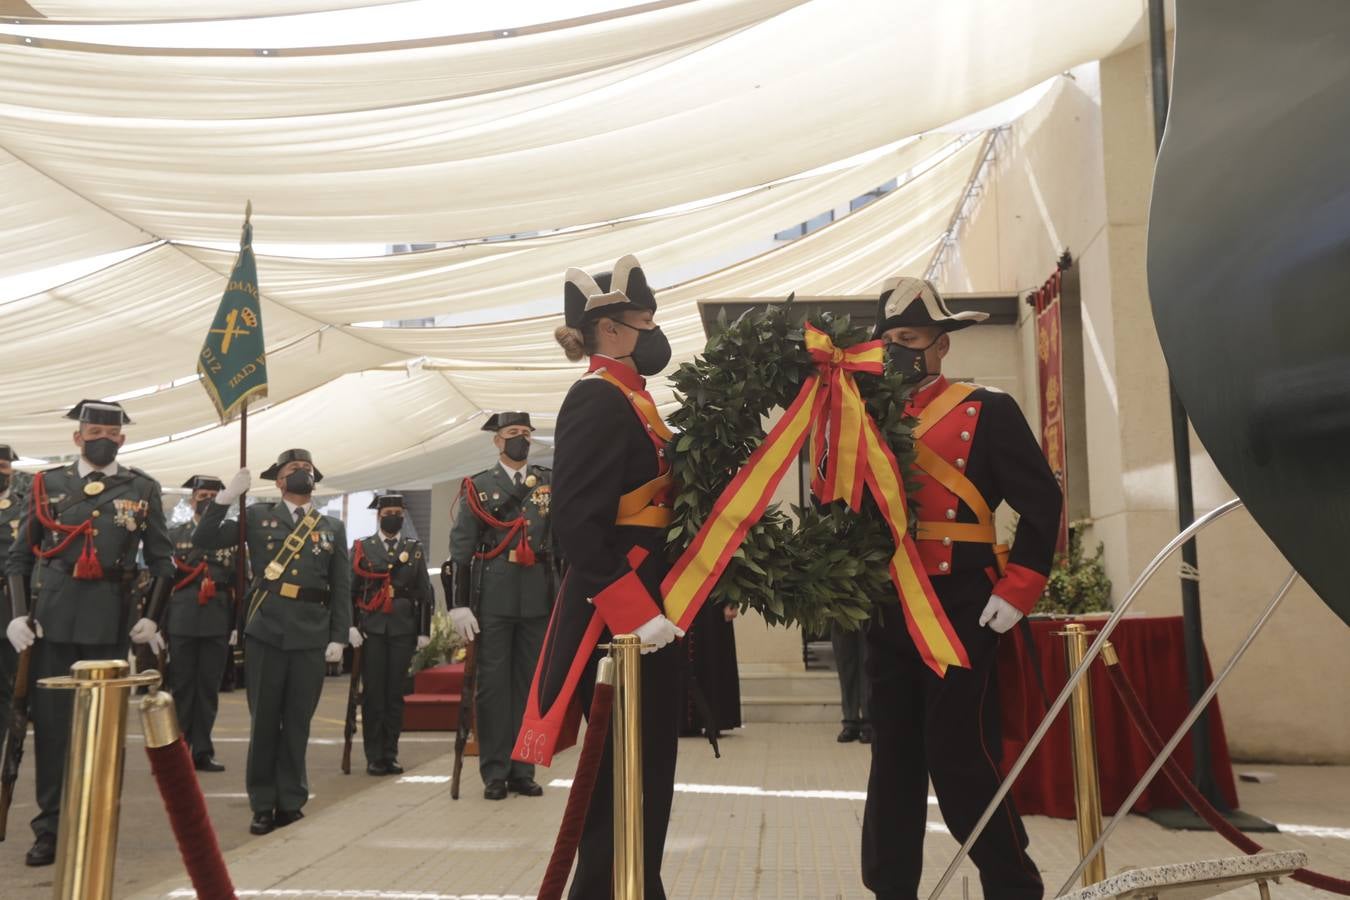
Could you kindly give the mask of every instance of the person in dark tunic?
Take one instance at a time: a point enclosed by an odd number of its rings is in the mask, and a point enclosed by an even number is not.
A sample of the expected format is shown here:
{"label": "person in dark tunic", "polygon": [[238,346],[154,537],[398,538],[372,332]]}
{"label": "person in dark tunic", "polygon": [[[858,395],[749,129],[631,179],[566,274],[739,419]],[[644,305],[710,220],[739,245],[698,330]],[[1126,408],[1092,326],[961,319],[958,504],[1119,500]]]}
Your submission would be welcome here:
{"label": "person in dark tunic", "polygon": [[723,732],[741,727],[740,692],[734,626],[737,611],[735,606],[729,604],[707,603],[698,612],[684,642],[687,661],[687,677],[682,683],[682,736],[697,736],[720,737]]}
{"label": "person in dark tunic", "polygon": [[170,529],[170,539],[174,545],[177,574],[167,613],[170,657],[169,682],[178,718],[198,771],[219,772],[226,768],[215,759],[211,734],[217,714],[220,685],[232,647],[237,640],[234,589],[236,577],[234,548],[206,551],[193,548],[192,538],[198,523],[225,484],[213,476],[194,475],[182,486],[192,490],[193,519]]}
{"label": "person in dark tunic", "polygon": [[[0,567],[7,557],[21,528],[24,504],[30,490],[31,476],[14,470],[13,464],[19,457],[9,444],[0,444]],[[8,641],[0,641],[0,746],[2,746],[11,720],[10,710],[19,655]],[[0,621],[8,623],[14,616],[8,579],[0,579]]]}
{"label": "person in dark tunic", "polygon": [[[968,657],[970,668],[950,665],[942,676],[925,661],[894,598],[880,604],[880,618],[869,628],[866,669],[870,684],[874,740],[862,840],[863,881],[882,900],[914,900],[922,870],[930,777],[944,821],[957,841],[965,841],[1000,784],[1000,717],[995,663],[998,640],[1034,606],[1044,587],[1054,552],[1061,512],[1062,493],[1017,402],[1003,392],[966,383],[950,383],[939,373],[954,331],[983,320],[987,313],[950,311],[930,282],[910,277],[889,279],[880,298],[876,335],[887,343],[888,368],[918,385],[907,411],[918,418],[917,549],[947,621]],[[1009,797],[972,847],[971,857],[979,870],[984,896],[990,900],[1040,900],[1044,890],[1038,869],[1029,856],[1026,831]],[[997,542],[992,513],[1005,499],[1020,516],[1010,554]]]}
{"label": "person in dark tunic", "polygon": [[[73,439],[81,454],[77,461],[36,474],[24,507],[24,519],[6,562],[13,611],[6,633],[17,653],[32,645],[31,678],[67,675],[76,661],[126,658],[128,640],[160,650],[164,644],[156,623],[172,588],[173,563],[159,483],[141,470],[117,463],[116,457],[126,438],[123,428],[132,421],[119,404],[84,400],[66,415],[79,423]],[[31,823],[36,839],[25,860],[30,867],[54,864],[73,703],[72,691],[32,690],[31,696],[38,811]],[[138,574],[138,550],[153,580],[145,614],[126,630],[132,615],[130,589]],[[35,629],[28,626],[28,611],[34,611]]]}
{"label": "person in dark tunic", "polygon": [[352,595],[354,624],[348,634],[351,647],[363,647],[362,677],[362,732],[368,775],[377,776],[402,774],[404,770],[398,760],[398,746],[403,724],[405,679],[415,652],[428,645],[434,599],[422,542],[404,535],[405,512],[403,495],[391,492],[374,498],[369,508],[378,510],[378,532],[355,543],[352,549]]}
{"label": "person in dark tunic", "polygon": [[[672,801],[680,713],[678,702],[682,647],[674,643],[684,633],[665,615],[660,586],[669,568],[664,549],[674,485],[666,450],[671,435],[645,388],[645,378],[663,371],[671,356],[670,344],[653,320],[657,302],[635,257],[624,256],[611,273],[593,277],[578,269],[568,269],[564,291],[565,324],[555,334],[571,361],[589,357],[589,372],[572,386],[558,414],[555,436],[553,512],[555,531],[567,568],[533,684],[513,758],[544,766],[575,739],[581,711],[589,708],[598,657],[596,646],[614,634],[634,634],[645,644],[641,664],[645,898],[664,899],[660,870]],[[607,745],[585,822],[569,898],[589,900],[611,896],[613,824],[612,751]]]}

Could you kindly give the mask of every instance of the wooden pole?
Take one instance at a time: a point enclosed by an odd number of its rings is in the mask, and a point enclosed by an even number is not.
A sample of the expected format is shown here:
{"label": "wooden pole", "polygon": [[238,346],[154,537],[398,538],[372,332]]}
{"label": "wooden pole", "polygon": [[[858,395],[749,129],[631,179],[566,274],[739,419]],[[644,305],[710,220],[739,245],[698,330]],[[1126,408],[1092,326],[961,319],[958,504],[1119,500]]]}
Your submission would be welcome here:
{"label": "wooden pole", "polygon": [[[245,559],[247,550],[246,535],[246,500],[247,490],[239,497],[238,542],[236,557],[236,621],[239,621],[239,614],[246,600],[245,595],[247,586],[246,563]],[[248,402],[246,399],[241,409],[240,428],[240,468],[247,468],[247,428]],[[242,632],[238,637],[238,641],[242,644],[243,638]]]}

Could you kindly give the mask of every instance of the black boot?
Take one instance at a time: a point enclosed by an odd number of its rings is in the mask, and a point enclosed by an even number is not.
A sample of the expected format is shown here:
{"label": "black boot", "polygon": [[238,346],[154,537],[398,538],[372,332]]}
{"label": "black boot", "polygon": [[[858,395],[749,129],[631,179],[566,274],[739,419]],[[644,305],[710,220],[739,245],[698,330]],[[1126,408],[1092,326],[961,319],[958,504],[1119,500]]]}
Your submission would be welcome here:
{"label": "black boot", "polygon": [[531,778],[508,779],[507,786],[510,792],[519,794],[523,796],[536,797],[542,796],[543,792],[543,788]]}
{"label": "black boot", "polygon": [[835,740],[840,743],[856,742],[860,739],[861,733],[859,726],[851,723],[845,723]]}
{"label": "black boot", "polygon": [[32,867],[48,866],[54,864],[56,851],[56,834],[49,832],[45,832],[38,835],[34,843],[25,856],[25,865]]}
{"label": "black boot", "polygon": [[254,812],[249,830],[251,834],[258,835],[264,835],[269,833],[274,830],[275,824],[272,811]]}
{"label": "black boot", "polygon": [[507,782],[503,780],[494,780],[485,785],[484,794],[485,799],[497,801],[506,799],[508,794]]}

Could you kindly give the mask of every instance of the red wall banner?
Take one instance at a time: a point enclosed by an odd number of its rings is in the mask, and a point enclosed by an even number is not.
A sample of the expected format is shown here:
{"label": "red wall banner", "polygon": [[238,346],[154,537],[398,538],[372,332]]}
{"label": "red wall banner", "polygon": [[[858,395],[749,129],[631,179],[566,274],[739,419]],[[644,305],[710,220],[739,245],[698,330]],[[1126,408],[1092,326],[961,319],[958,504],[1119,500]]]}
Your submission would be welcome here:
{"label": "red wall banner", "polygon": [[1044,453],[1065,497],[1057,546],[1057,553],[1067,552],[1068,533],[1065,430],[1063,416],[1063,394],[1061,306],[1060,301],[1061,271],[1056,271],[1032,297],[1036,315],[1036,343],[1038,359],[1038,380],[1041,414],[1041,440]]}

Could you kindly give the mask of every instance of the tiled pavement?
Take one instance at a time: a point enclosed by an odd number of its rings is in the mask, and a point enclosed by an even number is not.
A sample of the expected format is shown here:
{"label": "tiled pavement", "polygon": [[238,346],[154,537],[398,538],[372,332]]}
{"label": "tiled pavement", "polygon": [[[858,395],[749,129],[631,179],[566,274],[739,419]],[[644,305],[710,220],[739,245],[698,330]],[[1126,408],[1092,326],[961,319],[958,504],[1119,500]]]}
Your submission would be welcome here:
{"label": "tiled pavement", "polygon": [[[448,799],[449,756],[441,756],[412,771],[327,807],[294,826],[238,847],[226,855],[241,897],[334,897],[403,900],[531,898],[539,882],[562,811],[566,790],[553,786],[542,799],[483,800],[476,773],[467,772],[462,800]],[[859,880],[859,840],[869,754],[866,746],[834,744],[832,725],[756,724],[724,740],[722,760],[714,760],[706,742],[688,739],[681,742],[677,794],[663,874],[669,898],[870,898]],[[1301,826],[1305,832],[1257,836],[1274,849],[1303,848],[1316,869],[1350,877],[1350,767],[1285,767],[1249,766],[1278,774],[1275,783],[1240,785],[1244,809],[1283,824]],[[1143,818],[1130,817],[1107,846],[1109,870],[1237,854],[1211,833],[1168,832]],[[1072,822],[1031,816],[1032,852],[1053,892],[1076,864],[1076,836]],[[932,888],[956,848],[931,804],[924,895]],[[181,876],[131,896],[140,898],[191,897]],[[577,753],[570,751],[550,770],[540,770],[540,782],[569,778]],[[1313,897],[1313,890],[1288,882],[1273,889],[1276,897]],[[966,867],[971,897],[981,895],[973,869]],[[961,898],[960,877],[943,896]]]}

